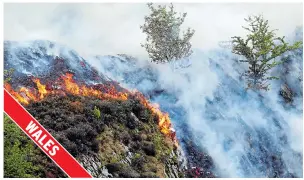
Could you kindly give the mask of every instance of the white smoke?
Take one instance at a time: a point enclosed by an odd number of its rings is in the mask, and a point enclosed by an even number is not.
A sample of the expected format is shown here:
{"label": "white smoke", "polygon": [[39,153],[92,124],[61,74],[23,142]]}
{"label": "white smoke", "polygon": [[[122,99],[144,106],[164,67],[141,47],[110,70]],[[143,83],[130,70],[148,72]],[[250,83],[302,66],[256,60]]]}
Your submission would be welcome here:
{"label": "white smoke", "polygon": [[[139,44],[145,40],[145,36],[141,31],[139,27],[144,23],[144,16],[149,14],[149,10],[145,3],[103,3],[99,4],[87,3],[80,4],[32,3],[18,3],[10,4],[4,4],[4,40],[50,40],[64,44],[74,49],[83,56],[88,55],[97,54],[104,55],[121,53],[130,54],[144,60],[148,55]],[[272,28],[279,29],[278,34],[283,35],[291,33],[295,26],[301,26],[303,21],[302,3],[214,3],[175,3],[176,10],[182,13],[187,11],[187,16],[182,28],[183,29],[190,27],[197,31],[191,40],[194,48],[205,49],[210,49],[218,46],[218,41],[225,41],[236,35],[244,35],[244,31],[241,26],[245,25],[244,18],[251,14],[258,14],[262,13],[269,22]]]}
{"label": "white smoke", "polygon": [[[271,91],[257,93],[250,90],[246,91],[246,82],[239,78],[247,66],[236,61],[239,57],[226,50],[221,49],[203,52],[196,49],[190,59],[191,67],[176,69],[170,64],[161,65],[149,63],[136,64],[143,61],[131,63],[127,60],[123,61],[116,57],[112,58],[106,57],[87,59],[103,73],[120,82],[128,88],[137,88],[143,91],[148,91],[159,86],[178,98],[174,105],[184,108],[187,123],[192,129],[193,136],[199,136],[200,145],[206,149],[216,163],[218,173],[224,177],[264,177],[273,175],[277,169],[266,172],[266,163],[273,163],[268,158],[281,154],[286,167],[291,172],[302,178],[302,158],[295,154],[300,153],[302,157],[303,140],[302,111],[302,84],[293,85],[293,92],[298,93],[298,97],[294,97],[293,108],[286,108],[279,93],[283,79],[271,82]],[[302,56],[294,56],[290,66],[293,70],[291,74],[283,75],[288,83],[293,82],[294,78],[302,74],[301,61]],[[162,97],[157,99],[161,106],[169,101]],[[173,124],[178,125],[179,119],[173,119]],[[284,144],[284,137],[287,137],[287,144]],[[282,73],[282,69],[278,68],[277,72]],[[144,71],[151,68],[155,71]],[[133,78],[127,78],[133,73]],[[252,156],[256,157],[256,160],[252,160]],[[299,40],[303,36],[296,38]]]}

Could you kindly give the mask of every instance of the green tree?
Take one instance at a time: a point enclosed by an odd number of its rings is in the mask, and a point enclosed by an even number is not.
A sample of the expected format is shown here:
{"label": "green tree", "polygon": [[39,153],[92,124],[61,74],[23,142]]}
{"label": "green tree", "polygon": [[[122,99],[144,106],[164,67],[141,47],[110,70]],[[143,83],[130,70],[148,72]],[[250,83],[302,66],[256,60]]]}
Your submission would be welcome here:
{"label": "green tree", "polygon": [[256,89],[260,89],[269,90],[269,85],[268,80],[277,79],[279,77],[270,76],[268,75],[270,70],[274,67],[284,62],[288,57],[277,59],[286,52],[294,50],[299,48],[302,46],[302,42],[297,42],[291,45],[284,41],[284,37],[277,37],[275,33],[276,29],[270,31],[269,27],[268,20],[265,20],[262,15],[258,16],[250,16],[245,20],[249,25],[249,27],[242,27],[246,30],[250,32],[247,35],[246,39],[236,36],[232,37],[232,52],[239,55],[240,55],[246,58],[240,61],[248,64],[249,68],[244,74],[247,80],[248,86],[247,88]]}
{"label": "green tree", "polygon": [[165,63],[183,58],[189,57],[192,53],[190,40],[194,34],[195,31],[189,28],[184,32],[182,37],[180,37],[180,27],[183,23],[187,13],[183,13],[181,16],[177,16],[177,12],[175,12],[173,4],[170,5],[168,11],[167,6],[161,6],[153,7],[152,3],[147,4],[151,12],[149,16],[145,16],[145,21],[144,25],[140,26],[144,34],[145,32],[147,36],[145,44],[140,45],[145,48],[152,62],[161,63]]}

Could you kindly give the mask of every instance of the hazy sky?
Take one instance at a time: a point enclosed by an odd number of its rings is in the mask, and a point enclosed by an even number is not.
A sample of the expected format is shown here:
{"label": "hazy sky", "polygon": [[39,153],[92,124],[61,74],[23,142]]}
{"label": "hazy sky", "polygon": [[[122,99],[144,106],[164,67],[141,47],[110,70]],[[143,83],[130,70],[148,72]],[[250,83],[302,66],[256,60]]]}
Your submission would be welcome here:
{"label": "hazy sky", "polygon": [[[145,50],[140,47],[140,43],[144,41],[145,36],[141,31],[139,26],[144,23],[144,16],[150,13],[145,4],[134,3],[122,4],[112,4],[108,3],[94,4],[51,4],[47,3],[37,4],[4,4],[4,40],[21,40],[44,39],[59,42],[65,44],[74,49],[83,55],[94,54],[99,54],[104,55],[109,54],[126,53],[137,57],[146,56]],[[176,10],[179,12],[187,12],[188,14],[182,27],[190,27],[196,30],[192,43],[194,48],[210,49],[218,46],[218,42],[224,40],[229,40],[231,36],[238,35],[242,35],[244,32],[241,26],[245,24],[244,19],[247,15],[263,13],[264,17],[269,20],[271,27],[279,30],[278,34],[285,35],[292,33],[296,26],[301,26],[303,22],[302,4],[298,3],[289,4],[285,3],[236,3],[224,4],[217,3],[187,4],[175,3]]]}

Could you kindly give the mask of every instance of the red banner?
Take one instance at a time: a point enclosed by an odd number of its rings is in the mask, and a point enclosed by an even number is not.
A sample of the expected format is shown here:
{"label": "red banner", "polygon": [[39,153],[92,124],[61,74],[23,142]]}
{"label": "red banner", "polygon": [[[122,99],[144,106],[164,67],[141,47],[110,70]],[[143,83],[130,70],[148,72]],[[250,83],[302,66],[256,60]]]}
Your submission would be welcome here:
{"label": "red banner", "polygon": [[20,104],[4,89],[4,110],[9,117],[34,141],[36,145],[48,155],[67,175],[72,178],[93,178],[79,163],[64,147],[60,145],[60,144],[31,114],[27,112],[25,108]]}

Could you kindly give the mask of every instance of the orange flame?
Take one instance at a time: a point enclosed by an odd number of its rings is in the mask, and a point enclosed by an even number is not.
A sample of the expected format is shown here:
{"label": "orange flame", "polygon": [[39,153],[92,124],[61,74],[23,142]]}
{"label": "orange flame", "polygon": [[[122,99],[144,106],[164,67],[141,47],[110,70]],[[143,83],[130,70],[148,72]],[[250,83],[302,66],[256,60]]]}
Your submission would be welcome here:
{"label": "orange flame", "polygon": [[63,79],[65,84],[66,90],[72,94],[77,95],[79,95],[80,92],[79,87],[76,83],[75,84],[72,78],[73,76],[74,75],[67,73],[65,77],[63,75],[62,79]]}
{"label": "orange flame", "polygon": [[29,104],[29,102],[28,98],[23,97],[23,96],[21,95],[25,93],[20,93],[19,95],[19,93],[14,91],[8,83],[5,83],[5,89],[10,92],[10,94],[16,98],[20,103],[28,105],[26,104]]}
{"label": "orange flame", "polygon": [[22,89],[21,87],[19,91],[22,92],[24,92],[29,99],[35,101],[37,101],[37,99],[33,93],[28,89],[24,87],[22,87]]}
{"label": "orange flame", "polygon": [[136,91],[134,91],[133,94],[136,95],[136,96],[145,107],[149,109],[153,112],[153,114],[157,115],[158,119],[158,125],[162,133],[172,138],[173,141],[175,146],[178,147],[178,143],[176,137],[174,129],[171,126],[171,122],[168,113],[164,113],[159,109],[159,105],[157,104],[151,104],[140,92]]}
{"label": "orange flame", "polygon": [[39,79],[36,79],[32,80],[36,83],[38,90],[38,91],[40,94],[40,99],[43,99],[44,97],[47,93],[46,86],[41,84]]}
{"label": "orange flame", "polygon": [[[48,94],[56,94],[67,95],[63,92],[67,92],[74,95],[91,96],[96,97],[102,99],[106,99],[127,100],[129,95],[128,93],[117,92],[117,91],[113,85],[106,88],[106,93],[99,90],[93,89],[92,87],[88,87],[84,85],[80,87],[73,79],[73,75],[69,73],[65,74],[67,75],[61,77],[62,81],[61,84],[61,90],[47,90],[45,85],[41,84],[40,79],[36,78],[32,80],[35,82],[39,93],[33,92],[27,88],[21,87],[18,92],[14,91],[8,83],[5,84],[5,89],[9,91],[11,95],[13,95],[21,104],[28,105],[32,101],[36,102],[36,101],[44,99]],[[159,108],[159,104],[151,104],[139,91],[129,92],[141,101],[144,106],[152,111],[152,113],[158,117],[158,125],[162,133],[167,136],[171,137],[174,142],[175,146],[179,146],[176,139],[175,132],[172,131],[170,118],[168,113],[163,113]]]}

